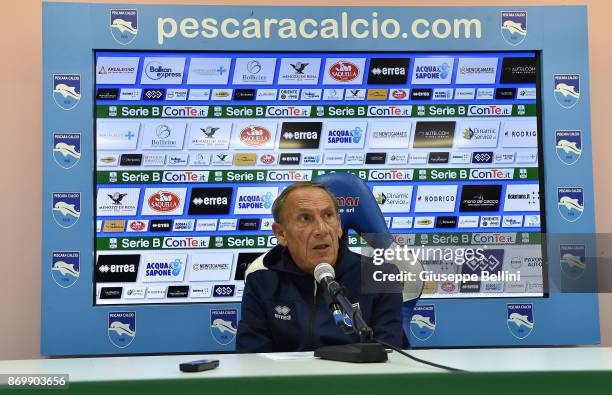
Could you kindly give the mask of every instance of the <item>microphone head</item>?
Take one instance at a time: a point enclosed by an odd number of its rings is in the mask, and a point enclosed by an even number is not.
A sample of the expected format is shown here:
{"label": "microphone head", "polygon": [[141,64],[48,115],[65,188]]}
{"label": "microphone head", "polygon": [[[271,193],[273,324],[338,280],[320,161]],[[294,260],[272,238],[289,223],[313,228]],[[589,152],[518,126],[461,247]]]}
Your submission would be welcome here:
{"label": "microphone head", "polygon": [[335,271],[333,267],[333,266],[328,263],[320,263],[315,267],[314,272],[314,276],[317,283],[320,283],[322,279],[327,277],[333,279],[335,278]]}

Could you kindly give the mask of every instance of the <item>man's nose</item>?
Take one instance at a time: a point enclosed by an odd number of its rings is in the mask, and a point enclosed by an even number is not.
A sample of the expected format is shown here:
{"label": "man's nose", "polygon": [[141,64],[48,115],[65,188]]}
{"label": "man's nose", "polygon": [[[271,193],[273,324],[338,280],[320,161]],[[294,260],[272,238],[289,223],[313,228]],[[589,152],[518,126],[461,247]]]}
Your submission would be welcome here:
{"label": "man's nose", "polygon": [[315,229],[314,229],[316,234],[319,235],[320,235],[325,233],[327,228],[324,219],[321,217],[316,217],[314,225]]}

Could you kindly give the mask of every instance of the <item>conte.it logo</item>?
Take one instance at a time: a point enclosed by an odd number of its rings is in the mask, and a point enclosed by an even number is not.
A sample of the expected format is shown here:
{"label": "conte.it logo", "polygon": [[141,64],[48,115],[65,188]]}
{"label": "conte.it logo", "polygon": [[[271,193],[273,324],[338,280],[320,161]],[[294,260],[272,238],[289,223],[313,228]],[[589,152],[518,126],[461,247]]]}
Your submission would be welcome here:
{"label": "conte.it logo", "polygon": [[79,103],[81,96],[81,76],[78,74],[53,74],[53,97],[56,104],[61,108],[65,110],[71,110]]}
{"label": "conte.it logo", "polygon": [[110,21],[109,28],[114,39],[121,45],[126,45],[132,42],[138,34],[138,11],[135,9],[110,9]]}

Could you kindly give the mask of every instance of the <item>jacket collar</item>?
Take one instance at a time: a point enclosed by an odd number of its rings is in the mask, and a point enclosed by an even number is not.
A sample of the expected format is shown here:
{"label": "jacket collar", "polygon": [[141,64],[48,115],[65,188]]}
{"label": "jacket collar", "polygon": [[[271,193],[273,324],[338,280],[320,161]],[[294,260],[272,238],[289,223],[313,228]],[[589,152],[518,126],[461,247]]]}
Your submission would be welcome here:
{"label": "jacket collar", "polygon": [[[308,276],[312,277],[312,275],[304,272],[295,264],[287,248],[279,244],[270,250],[264,257],[264,266],[270,270],[287,273],[299,276]],[[344,272],[348,270],[348,264],[343,259],[348,252],[348,246],[344,238],[341,238],[339,242],[339,248],[338,257],[334,268],[336,277],[339,278]]]}

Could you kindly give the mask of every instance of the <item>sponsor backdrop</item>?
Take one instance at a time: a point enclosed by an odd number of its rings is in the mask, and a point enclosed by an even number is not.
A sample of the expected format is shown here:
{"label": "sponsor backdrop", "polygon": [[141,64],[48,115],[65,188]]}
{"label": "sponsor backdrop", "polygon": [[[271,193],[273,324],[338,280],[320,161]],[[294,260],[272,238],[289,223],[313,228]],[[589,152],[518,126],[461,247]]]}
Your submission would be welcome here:
{"label": "sponsor backdrop", "polygon": [[[511,289],[493,281],[427,287],[415,311],[405,318],[405,328],[413,347],[588,344],[599,343],[597,295],[559,294],[555,278],[564,274],[569,281],[593,272],[583,258],[594,246],[571,242],[546,248],[549,265],[544,268],[537,244],[539,231],[586,233],[594,231],[585,7],[359,8],[248,7],[43,4],[43,142],[44,150],[41,351],[43,355],[111,354],[233,350],[246,265],[276,242],[270,235],[270,205],[283,186],[334,169],[353,172],[367,181],[391,228],[415,243],[460,244],[469,232],[471,244],[487,244],[485,265],[490,269],[521,269],[529,277]],[[439,274],[458,270],[444,261],[431,261],[428,268]],[[481,273],[484,267],[468,263],[459,270],[465,274]],[[61,27],[68,18],[82,34],[70,35]],[[248,55],[255,42],[261,53]]]}

